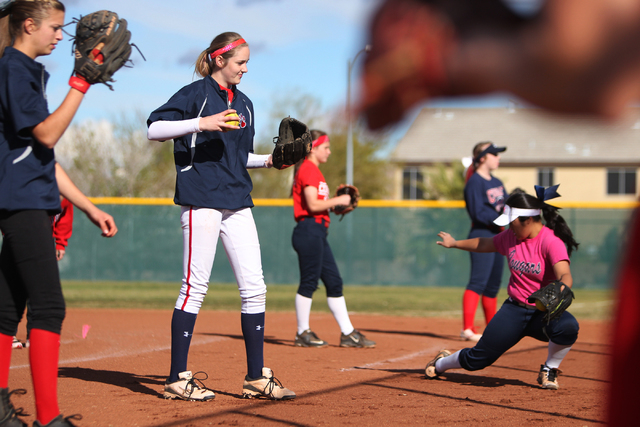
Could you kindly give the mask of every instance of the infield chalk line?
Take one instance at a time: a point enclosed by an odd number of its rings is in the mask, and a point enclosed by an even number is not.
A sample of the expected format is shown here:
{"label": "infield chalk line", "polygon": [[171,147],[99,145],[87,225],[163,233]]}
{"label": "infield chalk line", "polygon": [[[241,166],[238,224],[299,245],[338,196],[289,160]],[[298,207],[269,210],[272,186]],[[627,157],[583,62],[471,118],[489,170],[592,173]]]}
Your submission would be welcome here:
{"label": "infield chalk line", "polygon": [[349,368],[344,368],[340,369],[340,372],[346,372],[361,369],[367,369],[376,368],[388,364],[409,360],[427,355],[431,355],[432,356],[443,348],[439,346],[437,347],[433,347],[429,349],[409,354],[399,357],[391,359],[387,359],[382,361],[374,362]]}
{"label": "infield chalk line", "polygon": [[[160,351],[170,350],[170,345],[166,345],[166,346],[144,349],[131,349],[127,351],[121,351],[105,352],[83,357],[60,360],[59,362],[59,366],[70,364],[75,364],[85,362],[114,358],[134,356],[142,354]],[[208,338],[203,338],[196,343],[192,343],[190,347],[231,339],[227,337],[210,337]],[[29,364],[11,366],[11,369],[29,368]]]}

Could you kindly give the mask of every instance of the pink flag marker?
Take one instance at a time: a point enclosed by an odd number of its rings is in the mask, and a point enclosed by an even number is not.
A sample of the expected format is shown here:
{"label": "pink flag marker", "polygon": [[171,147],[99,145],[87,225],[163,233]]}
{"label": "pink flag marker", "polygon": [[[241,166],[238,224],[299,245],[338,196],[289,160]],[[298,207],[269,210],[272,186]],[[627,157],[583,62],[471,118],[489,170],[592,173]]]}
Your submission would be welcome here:
{"label": "pink flag marker", "polygon": [[85,339],[91,327],[90,325],[86,324],[82,326],[82,338]]}

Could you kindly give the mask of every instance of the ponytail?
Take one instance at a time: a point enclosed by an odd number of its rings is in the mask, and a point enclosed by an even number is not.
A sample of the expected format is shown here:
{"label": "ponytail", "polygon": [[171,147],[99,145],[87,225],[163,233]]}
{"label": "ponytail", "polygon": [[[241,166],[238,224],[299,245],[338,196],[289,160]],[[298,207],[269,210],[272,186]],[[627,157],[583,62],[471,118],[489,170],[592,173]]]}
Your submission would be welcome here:
{"label": "ponytail", "polygon": [[[307,154],[307,157],[300,159],[295,165],[293,175],[294,179],[293,180],[290,195],[291,198],[293,195],[293,191],[295,184],[295,180],[298,172],[301,166],[304,161],[308,156]],[[328,135],[327,134],[327,133],[323,131],[315,129],[310,130],[312,142],[313,141],[315,141],[322,136]]]}
{"label": "ponytail", "polygon": [[467,169],[465,177],[465,185],[473,174],[474,174],[481,159],[477,157],[483,150],[486,146],[492,143],[489,141],[483,141],[476,143],[472,151],[472,161],[471,165]]}
{"label": "ponytail", "polygon": [[571,231],[568,225],[562,216],[558,214],[559,208],[545,203],[544,202],[542,208],[542,213],[547,227],[553,230],[555,235],[563,241],[567,248],[568,254],[570,257],[574,249],[577,250],[579,245],[575,240]]}
{"label": "ponytail", "polygon": [[6,9],[0,13],[0,58],[3,56],[5,48],[12,44],[12,40],[9,29],[10,9]]}

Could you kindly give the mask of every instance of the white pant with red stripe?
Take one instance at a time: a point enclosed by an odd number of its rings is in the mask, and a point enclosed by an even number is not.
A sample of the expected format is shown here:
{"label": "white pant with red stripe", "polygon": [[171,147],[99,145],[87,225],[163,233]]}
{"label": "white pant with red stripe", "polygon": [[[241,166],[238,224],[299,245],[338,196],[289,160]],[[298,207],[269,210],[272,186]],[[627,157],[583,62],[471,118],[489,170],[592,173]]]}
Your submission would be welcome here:
{"label": "white pant with red stripe", "polygon": [[262,267],[259,241],[256,227],[250,207],[234,210],[202,208],[183,206],[181,214],[184,247],[182,287],[175,308],[194,314],[198,313],[207,292],[216,250],[218,237],[222,238],[222,243],[234,273],[241,297],[241,312],[249,314],[265,313],[266,291]]}

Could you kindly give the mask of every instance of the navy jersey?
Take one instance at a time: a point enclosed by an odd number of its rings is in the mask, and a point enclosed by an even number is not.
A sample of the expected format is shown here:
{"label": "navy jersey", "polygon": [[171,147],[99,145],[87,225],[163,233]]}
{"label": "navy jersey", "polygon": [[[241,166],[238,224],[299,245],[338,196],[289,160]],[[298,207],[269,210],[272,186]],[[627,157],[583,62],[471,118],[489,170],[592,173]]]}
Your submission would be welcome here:
{"label": "navy jersey", "polygon": [[472,228],[484,228],[498,231],[498,227],[493,224],[493,221],[502,213],[507,195],[502,182],[498,179],[492,176],[489,182],[475,172],[469,179],[464,189],[464,194],[467,211],[472,221]]}
{"label": "navy jersey", "polygon": [[230,108],[235,109],[240,119],[240,129],[226,132],[202,132],[187,135],[174,139],[174,157],[177,175],[174,202],[179,205],[221,209],[236,209],[254,206],[251,198],[252,182],[246,167],[248,154],[253,151],[253,139],[255,134],[253,105],[249,98],[235,87],[232,89],[234,94],[232,104],[228,105],[227,94],[210,75],[184,87],[171,97],[167,103],[152,112],[147,122],[148,126],[155,121],[170,121],[183,120],[213,115]]}
{"label": "navy jersey", "polygon": [[7,47],[0,61],[0,210],[12,211],[30,209],[41,209],[53,214],[60,212],[60,201],[58,188],[55,176],[55,167],[54,150],[41,145],[33,136],[32,129],[47,118],[49,114],[45,93],[46,82],[49,76],[42,65],[21,52],[11,47]]}

